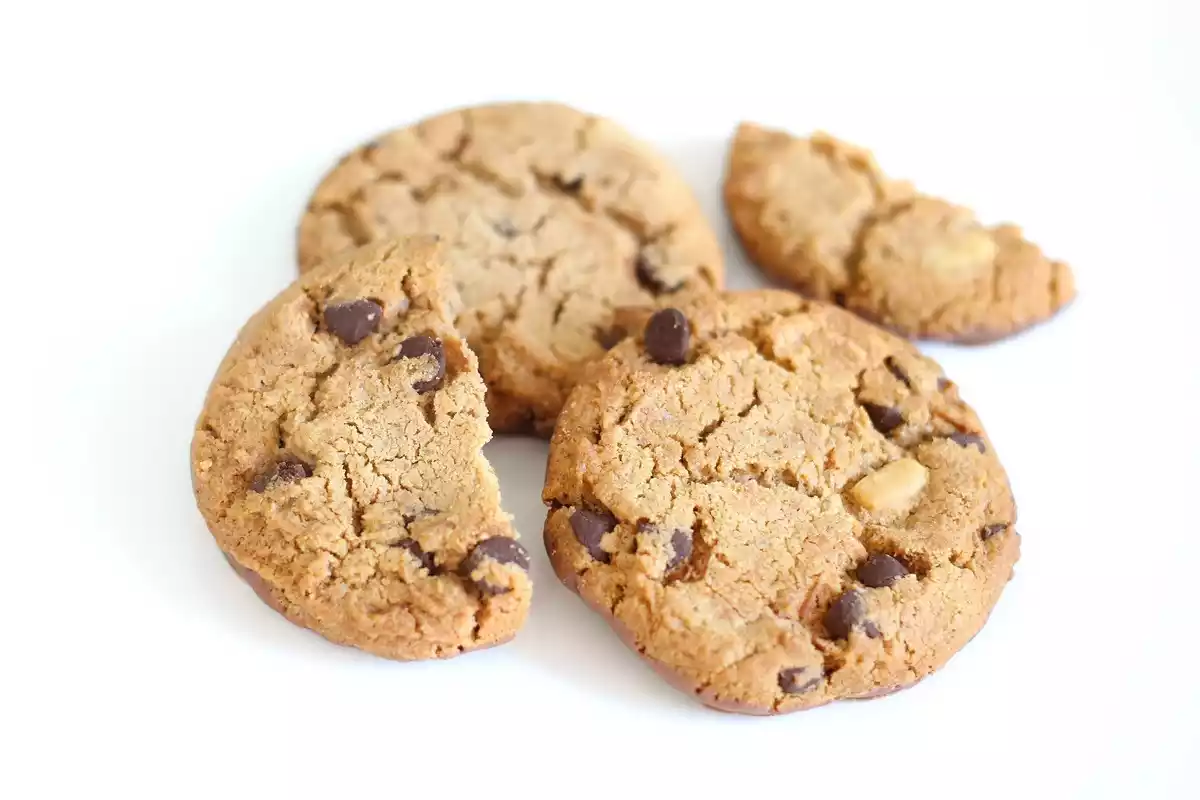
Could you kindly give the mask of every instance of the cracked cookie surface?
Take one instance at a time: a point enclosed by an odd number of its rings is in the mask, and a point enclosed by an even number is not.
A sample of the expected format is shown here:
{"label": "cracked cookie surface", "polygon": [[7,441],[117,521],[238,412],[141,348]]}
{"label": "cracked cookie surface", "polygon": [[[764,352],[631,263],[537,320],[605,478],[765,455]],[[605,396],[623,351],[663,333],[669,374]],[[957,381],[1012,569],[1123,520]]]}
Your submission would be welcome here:
{"label": "cracked cookie surface", "polygon": [[459,109],[386,134],[347,155],[319,184],[299,225],[298,252],[302,272],[343,248],[399,234],[438,234],[462,299],[456,323],[480,358],[493,430],[534,431],[547,435],[582,366],[605,351],[614,308],[682,296],[721,285],[722,259],[718,243],[688,185],[662,157],[611,121],[553,103],[514,103]]}
{"label": "cracked cookie surface", "polygon": [[941,666],[979,631],[1009,578],[1020,549],[1008,480],[977,417],[938,366],[903,340],[835,307],[781,291],[764,290],[696,298],[678,306],[679,317],[632,311],[626,321],[635,332],[592,367],[569,397],[552,440],[543,498],[550,507],[543,536],[558,577],[608,619],[624,640],[674,684],[716,708],[750,713],[783,713],[840,699],[876,696],[910,685]]}
{"label": "cracked cookie surface", "polygon": [[259,595],[291,620],[336,642],[398,660],[445,657],[509,640],[524,622],[531,598],[528,559],[500,505],[498,482],[480,450],[491,436],[475,356],[451,326],[452,294],[436,244],[423,240],[378,243],[345,252],[304,275],[263,308],[242,328],[211,384],[192,442],[193,483],[198,505],[219,547]]}
{"label": "cracked cookie surface", "polygon": [[739,237],[751,258],[772,275],[814,298],[836,302],[905,336],[975,343],[999,339],[1047,319],[1072,300],[1076,291],[1068,265],[1049,259],[1012,224],[986,228],[968,210],[916,193],[909,184],[888,179],[867,151],[818,132],[808,139],[746,123],[739,127],[731,145],[724,190],[726,204]]}

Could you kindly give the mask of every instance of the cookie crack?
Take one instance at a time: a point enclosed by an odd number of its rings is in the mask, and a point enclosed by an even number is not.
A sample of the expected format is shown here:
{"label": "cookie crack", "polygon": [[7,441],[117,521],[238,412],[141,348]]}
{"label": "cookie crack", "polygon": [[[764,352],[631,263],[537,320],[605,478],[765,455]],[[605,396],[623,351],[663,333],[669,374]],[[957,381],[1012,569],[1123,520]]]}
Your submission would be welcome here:
{"label": "cookie crack", "polygon": [[351,531],[357,539],[362,537],[363,525],[362,521],[363,509],[356,498],[355,493],[355,483],[348,462],[344,460],[343,465],[344,490],[347,498],[351,505]]}
{"label": "cookie crack", "polygon": [[553,269],[557,264],[559,257],[559,253],[548,258],[530,263],[539,270],[538,281],[538,287],[541,292],[546,293],[549,276]]}
{"label": "cookie crack", "polygon": [[424,206],[429,200],[454,186],[453,182],[442,176],[435,177],[428,186],[423,187],[413,184],[404,173],[393,169],[380,169],[375,162],[375,153],[379,147],[373,144],[361,148],[354,156],[369,168],[372,175],[344,197],[323,201],[313,200],[308,208],[310,212],[332,212],[341,232],[357,246],[365,245],[376,238],[360,216],[356,207],[365,200],[367,192],[380,186],[391,185],[406,186],[415,203]]}
{"label": "cookie crack", "polygon": [[734,419],[744,419],[756,408],[762,404],[757,385],[754,386],[752,399],[746,405],[732,414],[726,413],[721,415],[713,422],[702,428],[697,437],[697,443],[701,445],[705,444],[710,436]]}
{"label": "cookie crack", "polygon": [[338,370],[340,363],[336,363],[327,369],[314,374],[312,384],[310,388],[309,397],[310,404],[314,412],[313,416],[310,420],[316,416],[321,410],[318,398],[329,378],[333,376]]}
{"label": "cookie crack", "polygon": [[484,330],[479,338],[487,342],[493,341],[499,337],[500,332],[516,319],[519,315],[529,287],[523,285],[519,288],[516,296],[509,302],[502,297],[503,310],[499,318],[492,322],[484,322]]}
{"label": "cookie crack", "polygon": [[[563,188],[561,176],[531,172],[534,184],[544,195],[572,202],[582,210],[586,215],[606,219],[626,234],[642,249],[653,245],[674,234],[678,227],[678,222],[669,223],[661,229],[652,233],[648,232],[630,215],[609,205],[602,205],[590,200],[579,190],[570,190]],[[582,174],[579,179],[586,182],[587,176]]]}
{"label": "cookie crack", "polygon": [[[613,427],[618,429],[624,427],[630,418],[637,403],[640,398],[631,398],[629,392],[633,388],[632,381],[626,380],[626,392],[625,396],[627,400],[620,412],[615,422]],[[680,442],[681,447],[684,447],[684,443]]]}
{"label": "cookie crack", "polygon": [[564,296],[556,301],[552,314],[552,325],[557,327],[564,312],[566,304],[569,300],[569,296]]}
{"label": "cookie crack", "polygon": [[750,653],[738,658],[731,662],[720,667],[711,674],[706,681],[700,682],[694,691],[695,694],[700,694],[710,688],[713,683],[719,678],[722,673],[734,668],[759,655],[763,652],[761,648],[756,647]]}
{"label": "cookie crack", "polygon": [[[470,642],[479,642],[479,632],[481,628],[481,624],[480,615],[484,607],[484,602],[477,601],[474,606],[472,614],[473,620],[472,629],[470,635]],[[460,645],[459,650],[463,649]]]}
{"label": "cookie crack", "polygon": [[759,464],[750,464],[744,473],[735,477],[714,476],[702,477],[688,474],[687,481],[693,485],[709,486],[713,485],[742,486],[748,483],[753,483],[763,488],[773,490],[785,488],[796,491],[811,499],[820,500],[824,495],[821,491],[800,482],[795,476],[794,470],[789,469],[776,472],[763,469]]}
{"label": "cookie crack", "polygon": [[315,336],[320,327],[320,318],[321,310],[327,298],[314,293],[314,287],[307,285],[302,282],[301,287],[304,295],[307,301],[305,311],[310,323],[310,336]]}
{"label": "cookie crack", "polygon": [[[527,173],[531,179],[529,187],[547,197],[572,201],[590,216],[603,216],[631,237],[641,247],[651,245],[673,234],[679,225],[673,221],[657,233],[649,234],[629,216],[608,205],[596,206],[577,190],[569,191],[561,187],[562,176],[542,173],[531,165]],[[466,162],[462,156],[475,137],[474,121],[468,110],[463,115],[463,129],[454,148],[444,153],[436,153],[436,157],[459,174],[468,176],[507,196],[515,194],[512,188],[478,165]],[[575,132],[576,157],[588,149],[588,135],[600,121],[599,117],[587,116]],[[417,127],[417,137],[429,144]],[[544,217],[535,227],[533,232],[540,230]],[[588,176],[580,174],[580,178],[586,182]]]}
{"label": "cookie crack", "polygon": [[[461,177],[475,180],[494,189],[505,196],[512,196],[513,190],[490,173],[475,165],[469,164],[464,160],[464,153],[471,144],[474,136],[474,123],[471,112],[467,111],[462,114],[463,127],[455,144],[449,151],[440,152],[430,147],[438,161]],[[419,126],[415,129],[417,138],[429,147],[428,140]]]}
{"label": "cookie crack", "polygon": [[717,332],[722,333],[733,332],[753,345],[759,357],[776,365],[793,375],[799,374],[794,369],[776,355],[763,328],[767,324],[773,322],[785,324],[790,320],[805,317],[809,307],[806,302],[800,309],[784,314],[775,314],[765,313],[750,320],[738,328],[728,329]]}
{"label": "cookie crack", "polygon": [[[872,184],[877,196],[876,200],[877,208],[863,219],[854,234],[851,247],[844,260],[846,279],[839,296],[834,298],[839,306],[848,306],[844,291],[857,289],[859,282],[862,261],[865,257],[866,238],[877,227],[894,221],[897,217],[911,208],[914,202],[910,199],[902,200],[887,204],[881,188],[877,188],[876,182],[872,177]],[[883,301],[883,313],[879,316],[891,316],[891,311],[884,296]]]}
{"label": "cookie crack", "polygon": [[[475,134],[472,116],[467,111],[463,116],[463,128],[455,145],[449,152],[435,153],[439,161],[460,176],[475,180],[506,196],[513,196],[513,189],[481,166],[464,161],[463,155],[472,142]],[[590,206],[577,194],[554,187],[554,176],[545,176],[530,166],[531,187],[545,196],[571,200],[580,206],[588,215],[597,216],[597,209]],[[658,235],[648,237],[630,220],[623,217],[613,209],[605,207],[598,210],[643,247],[675,231],[676,223],[669,225]],[[508,256],[505,261],[526,271],[536,269],[538,273],[536,284],[538,293],[547,294],[550,276],[558,262],[560,253],[548,258],[530,262]],[[494,340],[504,328],[516,320],[523,300],[524,287],[513,305],[506,305],[504,314],[497,320],[487,325],[485,341]],[[556,326],[560,324],[566,305],[580,292],[568,291],[558,298],[552,313],[552,324]],[[589,116],[576,132],[577,154],[586,148],[587,133],[598,119]],[[529,234],[536,235],[551,214],[544,214],[534,225]],[[419,128],[416,136],[428,145]]]}

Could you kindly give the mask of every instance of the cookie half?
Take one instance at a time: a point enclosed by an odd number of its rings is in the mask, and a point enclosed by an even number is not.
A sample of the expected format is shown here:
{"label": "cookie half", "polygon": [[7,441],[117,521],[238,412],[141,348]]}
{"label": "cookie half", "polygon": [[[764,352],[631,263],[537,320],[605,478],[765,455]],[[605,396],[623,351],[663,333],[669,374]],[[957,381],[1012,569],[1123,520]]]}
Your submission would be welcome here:
{"label": "cookie half", "polygon": [[833,306],[777,290],[702,297],[648,317],[641,328],[594,365],[572,393],[552,440],[543,498],[550,507],[543,535],[559,579],[608,619],[624,640],[677,686],[719,709],[761,714],[797,711],[840,699],[874,697],[912,684],[943,665],[980,630],[1011,575],[1019,550],[1014,503],[1006,475],[978,419],[940,368],[905,341]]}
{"label": "cookie half", "polygon": [[746,123],[739,126],[731,146],[724,190],[726,204],[737,233],[750,257],[767,272],[814,298],[836,302],[907,337],[980,343],[1002,338],[1047,319],[1072,300],[1076,291],[1068,265],[1049,259],[1012,224],[985,228],[968,210],[915,192],[909,184],[888,179],[868,151],[819,132],[808,139]]}
{"label": "cookie half", "polygon": [[492,435],[486,424],[485,389],[473,354],[451,325],[452,298],[436,246],[426,241],[382,242],[346,252],[300,278],[246,323],[217,372],[196,427],[192,447],[193,484],[198,504],[219,547],[264,600],[293,621],[332,640],[396,660],[446,657],[509,640],[523,624],[531,600],[528,557],[501,508],[497,480],[480,450]]}
{"label": "cookie half", "polygon": [[611,121],[553,103],[514,103],[459,109],[386,134],[347,155],[319,184],[299,225],[298,254],[303,271],[344,248],[399,234],[434,234],[440,237],[463,303],[456,322],[479,357],[494,429],[501,431],[533,430],[547,435],[582,365],[603,353],[615,337],[611,324],[612,309],[711,289],[722,281],[722,256],[715,236],[685,181],[661,156]]}

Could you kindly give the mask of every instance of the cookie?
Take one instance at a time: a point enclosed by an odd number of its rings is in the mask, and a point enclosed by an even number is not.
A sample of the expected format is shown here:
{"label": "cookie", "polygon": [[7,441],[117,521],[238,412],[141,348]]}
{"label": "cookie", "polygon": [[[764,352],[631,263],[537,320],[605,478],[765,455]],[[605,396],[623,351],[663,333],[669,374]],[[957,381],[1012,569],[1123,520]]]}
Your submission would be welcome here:
{"label": "cookie", "polygon": [[917,193],[909,184],[888,179],[869,152],[819,132],[808,139],[750,124],[741,124],[731,146],[724,189],[725,200],[735,229],[750,258],[772,275],[816,299],[834,301],[905,336],[980,344],[1002,338],[1049,318],[1074,298],[1073,274],[1065,263],[1050,260],[1013,225],[985,227],[966,209]]}
{"label": "cookie", "polygon": [[758,714],[798,711],[840,699],[873,697],[911,685],[943,665],[980,630],[1011,575],[1019,551],[1014,502],[1004,471],[976,415],[938,366],[905,341],[834,306],[775,289],[703,297],[641,318],[645,325],[593,365],[569,397],[552,440],[543,498],[550,507],[544,529],[547,550],[558,577],[609,621],[622,638],[674,684],[719,709]]}
{"label": "cookie", "polygon": [[509,640],[523,624],[530,602],[529,560],[500,504],[498,483],[481,450],[491,435],[486,423],[485,390],[473,353],[451,325],[453,296],[436,246],[425,240],[378,243],[347,251],[304,275],[263,308],[242,329],[211,384],[192,442],[193,485],[198,505],[219,547],[262,598],[292,621],[331,640],[395,660],[446,657]]}
{"label": "cookie", "polygon": [[535,431],[547,435],[582,366],[602,353],[618,335],[611,328],[612,309],[708,290],[722,281],[722,258],[716,238],[685,181],[663,158],[614,123],[556,103],[517,103],[458,109],[382,136],[344,157],[319,184],[299,225],[298,254],[303,271],[343,248],[398,234],[436,234],[441,240],[463,303],[456,321],[480,359],[493,429],[504,432]]}

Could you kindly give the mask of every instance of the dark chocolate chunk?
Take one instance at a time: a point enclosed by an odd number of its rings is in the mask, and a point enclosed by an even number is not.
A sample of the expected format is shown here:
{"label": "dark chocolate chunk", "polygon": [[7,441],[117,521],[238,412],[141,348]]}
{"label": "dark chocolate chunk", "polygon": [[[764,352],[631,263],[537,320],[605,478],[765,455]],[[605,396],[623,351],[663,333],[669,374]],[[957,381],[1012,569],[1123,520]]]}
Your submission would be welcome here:
{"label": "dark chocolate chunk", "polygon": [[293,456],[287,455],[277,460],[254,480],[251,487],[254,492],[262,493],[271,485],[276,482],[290,483],[304,478],[311,477],[312,473],[311,467]]}
{"label": "dark chocolate chunk", "polygon": [[426,335],[417,335],[404,340],[397,351],[396,359],[407,358],[432,357],[435,363],[436,371],[432,377],[414,382],[413,387],[418,394],[423,394],[441,387],[445,377],[446,363],[444,350],[442,341]]}
{"label": "dark chocolate chunk", "polygon": [[479,542],[461,563],[459,569],[461,575],[472,582],[481,593],[487,595],[495,595],[509,592],[510,588],[493,584],[482,578],[475,578],[471,575],[489,559],[500,564],[512,564],[527,572],[530,565],[528,553],[518,541],[508,537],[496,536]]}
{"label": "dark chocolate chunk", "polygon": [[789,694],[802,694],[818,686],[823,681],[823,676],[816,668],[802,667],[782,669],[778,675],[778,685],[783,692]]}
{"label": "dark chocolate chunk", "polygon": [[644,254],[639,254],[635,263],[635,275],[640,286],[647,291],[655,296],[670,293],[678,290],[682,284],[678,282],[672,284],[664,281],[658,273],[657,269]]}
{"label": "dark chocolate chunk", "polygon": [[326,328],[348,345],[355,345],[377,329],[381,320],[383,309],[378,302],[368,299],[359,299],[350,301],[335,303],[325,307],[324,318]]}
{"label": "dark chocolate chunk", "polygon": [[981,436],[971,433],[956,433],[949,436],[952,441],[964,447],[976,447],[980,453],[986,453],[986,446]]}
{"label": "dark chocolate chunk", "polygon": [[890,555],[881,553],[873,553],[857,568],[856,573],[858,580],[866,586],[873,588],[888,587],[909,573],[908,569],[897,559]]}
{"label": "dark chocolate chunk", "polygon": [[1003,532],[1009,527],[1009,523],[997,523],[984,526],[980,532],[981,539],[985,541],[998,534]]}
{"label": "dark chocolate chunk", "polygon": [[604,535],[616,528],[617,520],[610,514],[603,511],[597,512],[582,508],[573,511],[570,520],[570,524],[577,539],[586,549],[592,558],[603,563],[610,563],[611,555],[601,547],[601,541]]}
{"label": "dark chocolate chunk", "polygon": [[671,545],[674,553],[667,564],[666,570],[670,572],[686,563],[691,556],[693,548],[692,534],[690,530],[682,529],[676,529],[671,535]]}
{"label": "dark chocolate chunk", "polygon": [[686,317],[678,309],[668,308],[659,311],[652,315],[646,326],[644,336],[646,353],[657,363],[667,365],[678,365],[686,363],[690,346],[690,326]]}
{"label": "dark chocolate chunk", "polygon": [[866,618],[867,608],[862,595],[856,590],[851,589],[836,598],[824,615],[824,626],[832,638],[846,639],[854,628],[861,627],[869,637],[876,638],[880,633],[876,625]]}
{"label": "dark chocolate chunk", "polygon": [[877,430],[882,434],[886,435],[904,423],[904,418],[901,412],[895,407],[879,405],[864,400],[861,404]]}
{"label": "dark chocolate chunk", "polygon": [[[691,531],[686,529],[676,529],[671,533],[670,544],[671,549],[665,569],[665,573],[671,573],[689,560],[693,550],[693,540]],[[656,537],[660,535],[660,530],[658,526],[647,522],[639,522],[637,530],[640,534],[644,533]]]}
{"label": "dark chocolate chunk", "polygon": [[432,553],[425,552],[414,539],[406,537],[397,542],[395,546],[406,549],[431,575],[436,574],[437,570],[436,562]]}

